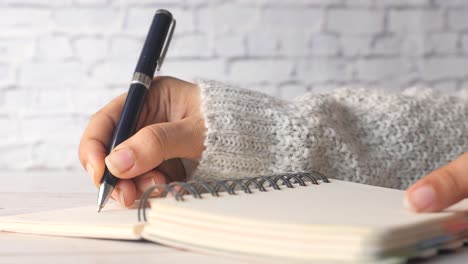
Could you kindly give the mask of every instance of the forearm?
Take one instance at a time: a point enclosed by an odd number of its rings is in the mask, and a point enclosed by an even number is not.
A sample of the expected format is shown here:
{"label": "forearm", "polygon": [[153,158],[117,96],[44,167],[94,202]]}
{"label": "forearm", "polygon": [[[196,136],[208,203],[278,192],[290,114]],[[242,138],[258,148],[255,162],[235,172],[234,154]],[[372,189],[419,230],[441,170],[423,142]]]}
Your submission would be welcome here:
{"label": "forearm", "polygon": [[406,188],[409,184],[430,171],[456,157],[467,147],[467,128],[464,121],[468,112],[465,102],[446,97],[421,97],[359,89],[345,89],[322,94],[308,94],[294,101],[287,101],[271,97],[257,92],[242,90],[219,83],[207,82],[199,82],[202,96],[202,110],[207,128],[205,143],[206,147],[194,176],[195,179],[206,179],[240,177],[312,170],[321,172],[332,178],[396,188]]}

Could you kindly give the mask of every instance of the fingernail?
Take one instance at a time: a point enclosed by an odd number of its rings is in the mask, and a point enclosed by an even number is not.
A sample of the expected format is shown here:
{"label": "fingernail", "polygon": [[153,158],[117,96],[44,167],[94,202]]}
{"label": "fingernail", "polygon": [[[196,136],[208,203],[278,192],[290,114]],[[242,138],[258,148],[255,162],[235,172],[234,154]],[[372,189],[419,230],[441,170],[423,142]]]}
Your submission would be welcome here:
{"label": "fingernail", "polygon": [[122,192],[120,192],[119,197],[119,201],[122,206],[126,207],[124,196],[124,193]]}
{"label": "fingernail", "polygon": [[115,151],[110,154],[105,160],[106,165],[108,166],[111,171],[116,171],[121,173],[125,172],[130,169],[134,165],[135,161],[134,155],[132,150],[128,148],[124,148]]}
{"label": "fingernail", "polygon": [[93,179],[94,179],[94,170],[92,165],[90,164],[92,163],[88,163],[86,166],[86,170],[88,175]]}
{"label": "fingernail", "polygon": [[[156,183],[153,178],[154,177],[148,177],[148,178],[142,181],[141,186],[142,190],[145,191],[150,188],[156,185]],[[152,195],[158,196],[159,194],[159,189],[155,188],[157,189],[153,190]]]}
{"label": "fingernail", "polygon": [[407,195],[405,197],[405,205],[406,207],[415,211],[422,211],[430,207],[436,200],[436,193],[434,189],[431,185],[427,184],[420,187],[419,187],[412,191]]}

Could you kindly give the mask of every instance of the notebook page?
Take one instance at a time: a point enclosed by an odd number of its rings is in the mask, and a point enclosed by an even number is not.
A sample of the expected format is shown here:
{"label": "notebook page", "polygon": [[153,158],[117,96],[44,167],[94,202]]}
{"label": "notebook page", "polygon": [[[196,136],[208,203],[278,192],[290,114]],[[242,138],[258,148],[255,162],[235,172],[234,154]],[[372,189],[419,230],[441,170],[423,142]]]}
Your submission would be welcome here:
{"label": "notebook page", "polygon": [[111,203],[98,214],[96,205],[38,212],[27,214],[22,214],[0,217],[0,231],[14,232],[36,234],[57,235],[62,236],[85,237],[134,240],[140,239],[140,234],[141,226],[137,220],[137,213],[136,209],[127,209],[119,207],[116,203]]}
{"label": "notebook page", "polygon": [[[193,216],[215,219],[237,222],[241,221],[254,222],[264,226],[268,224],[278,224],[308,226],[344,226],[367,229],[382,229],[390,227],[412,225],[428,220],[437,220],[447,217],[451,213],[441,213],[419,214],[410,212],[404,208],[403,203],[404,191],[347,182],[332,179],[332,183],[324,183],[291,189],[283,187],[280,191],[273,190],[268,192],[257,192],[253,194],[244,194],[240,192],[234,196],[226,195],[218,199],[207,195],[205,199],[195,199],[191,197],[187,197],[185,202],[178,202],[173,199],[154,199],[151,204],[155,214],[169,212],[188,217]],[[468,209],[465,203],[463,208]]]}

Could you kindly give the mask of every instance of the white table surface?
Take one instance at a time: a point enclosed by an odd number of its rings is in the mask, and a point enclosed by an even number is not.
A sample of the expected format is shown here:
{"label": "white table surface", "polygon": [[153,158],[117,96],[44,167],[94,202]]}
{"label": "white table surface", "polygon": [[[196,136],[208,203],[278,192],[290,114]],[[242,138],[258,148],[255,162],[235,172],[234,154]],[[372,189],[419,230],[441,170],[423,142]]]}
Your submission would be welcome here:
{"label": "white table surface", "polygon": [[[179,250],[158,245],[153,243],[140,241],[136,242],[92,239],[67,238],[47,236],[30,235],[0,232],[0,263],[4,264],[9,263],[108,263],[116,264],[121,263],[127,264],[132,263],[157,263],[161,264],[168,263],[207,263],[232,264],[245,263],[245,261]],[[25,192],[21,193],[11,192],[0,192],[0,215],[7,215],[76,206],[88,205],[94,203],[97,194],[91,193],[43,193]],[[468,246],[455,252],[441,255],[432,259],[421,261],[412,261],[411,264],[443,264],[468,263]]]}

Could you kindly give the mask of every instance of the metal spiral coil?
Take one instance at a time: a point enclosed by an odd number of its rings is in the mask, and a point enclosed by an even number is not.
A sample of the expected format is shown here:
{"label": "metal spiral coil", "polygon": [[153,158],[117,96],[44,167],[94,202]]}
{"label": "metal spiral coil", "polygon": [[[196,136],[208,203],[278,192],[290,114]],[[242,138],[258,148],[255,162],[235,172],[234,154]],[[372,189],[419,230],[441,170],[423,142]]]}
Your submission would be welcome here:
{"label": "metal spiral coil", "polygon": [[158,197],[162,198],[170,194],[178,201],[184,201],[183,195],[191,195],[197,199],[202,199],[202,194],[206,193],[218,198],[220,192],[225,192],[230,195],[236,195],[236,191],[242,191],[247,194],[251,194],[253,189],[263,192],[267,191],[266,187],[270,187],[276,190],[281,190],[280,186],[285,186],[288,188],[294,188],[294,184],[301,186],[306,186],[306,181],[318,186],[320,180],[325,183],[330,182],[326,176],[318,172],[310,172],[291,173],[268,176],[252,177],[248,178],[197,182],[198,181],[180,182],[173,182],[169,184],[157,184],[146,190],[141,197],[138,208],[138,221],[147,221],[146,212],[146,204],[152,193],[157,189],[162,190]]}

